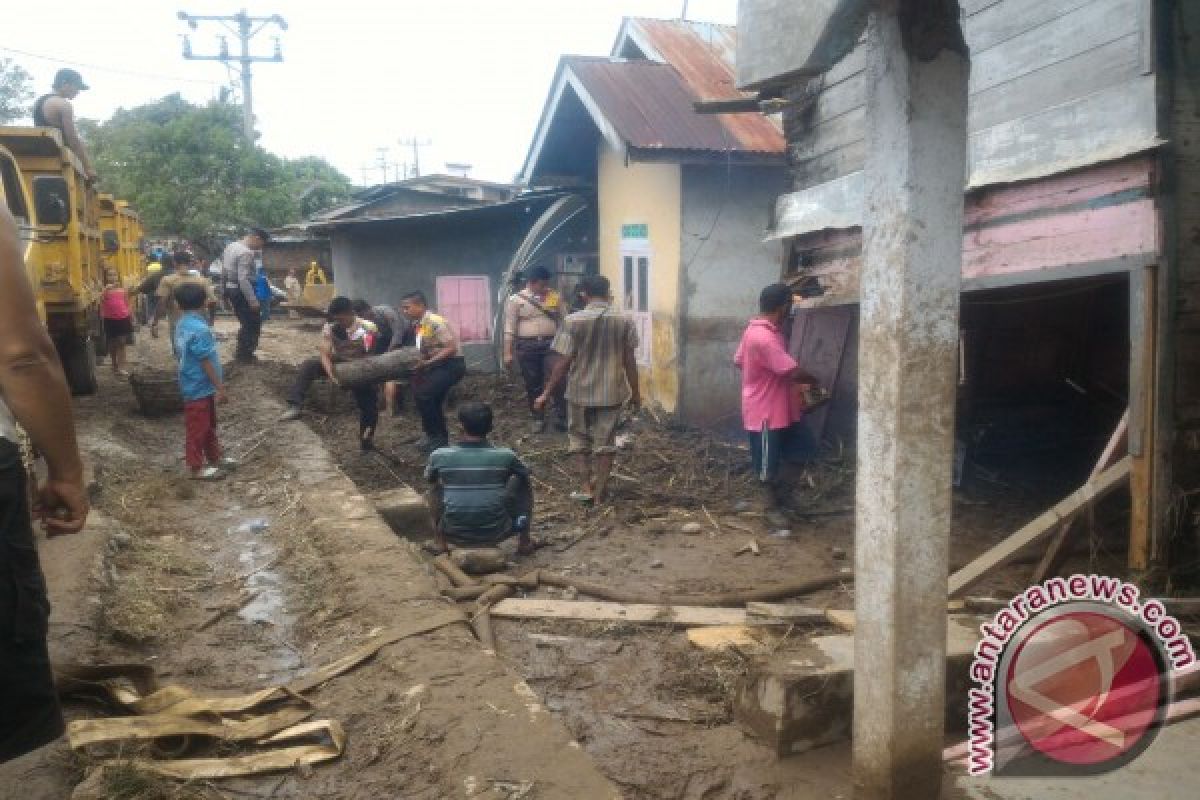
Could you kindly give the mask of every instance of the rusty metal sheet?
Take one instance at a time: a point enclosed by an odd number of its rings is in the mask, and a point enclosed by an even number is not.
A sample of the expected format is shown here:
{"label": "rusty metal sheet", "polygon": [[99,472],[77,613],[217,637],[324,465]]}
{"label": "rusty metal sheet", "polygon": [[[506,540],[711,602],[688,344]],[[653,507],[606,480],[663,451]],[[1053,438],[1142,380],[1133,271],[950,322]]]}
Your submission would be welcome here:
{"label": "rusty metal sheet", "polygon": [[746,142],[739,138],[740,129],[728,125],[723,118],[739,115],[706,115],[695,112],[694,103],[700,99],[672,66],[649,61],[618,61],[572,58],[569,67],[603,115],[630,147],[646,150],[692,150],[697,151],[758,153],[766,155],[782,155],[783,137],[776,129],[770,142],[749,138]]}
{"label": "rusty metal sheet", "polygon": [[781,128],[773,119],[754,113],[711,115],[695,115],[692,105],[695,101],[732,100],[755,96],[738,90],[735,84],[735,67],[738,33],[734,26],[691,21],[633,18],[627,21],[627,31],[634,42],[647,50],[647,58],[658,59],[674,68],[693,97],[688,107],[694,116],[705,116],[717,121],[725,136],[735,143],[731,149],[754,153],[784,153],[784,143]]}

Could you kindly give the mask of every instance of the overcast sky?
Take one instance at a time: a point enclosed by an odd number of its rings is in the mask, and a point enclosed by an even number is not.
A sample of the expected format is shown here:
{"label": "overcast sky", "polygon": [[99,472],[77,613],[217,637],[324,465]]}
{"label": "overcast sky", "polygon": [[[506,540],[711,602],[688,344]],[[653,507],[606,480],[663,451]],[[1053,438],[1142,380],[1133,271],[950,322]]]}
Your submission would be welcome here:
{"label": "overcast sky", "polygon": [[[402,149],[397,140],[415,137],[433,144],[420,149],[421,173],[442,171],[445,161],[474,164],[473,177],[510,181],[521,165],[560,54],[608,55],[623,15],[677,18],[684,0],[250,0],[174,2],[167,0],[120,0],[114,3],[62,1],[24,4],[0,29],[0,57],[12,58],[33,74],[40,95],[60,66],[76,66],[92,88],[76,100],[77,116],[106,120],[117,108],[135,106],[176,91],[200,103],[237,79],[219,62],[185,61],[181,55],[182,33],[190,33],[195,55],[215,53],[220,25],[206,22],[193,32],[175,16],[179,10],[208,15],[231,14],[244,7],[255,16],[283,15],[289,30],[269,28],[254,39],[254,54],[271,55],[274,34],[281,38],[285,62],[255,64],[255,108],[262,145],[283,156],[321,155],[354,180],[380,182],[377,147],[388,147],[390,162],[412,161],[411,149]],[[736,0],[689,0],[688,18],[733,23],[736,16]]]}

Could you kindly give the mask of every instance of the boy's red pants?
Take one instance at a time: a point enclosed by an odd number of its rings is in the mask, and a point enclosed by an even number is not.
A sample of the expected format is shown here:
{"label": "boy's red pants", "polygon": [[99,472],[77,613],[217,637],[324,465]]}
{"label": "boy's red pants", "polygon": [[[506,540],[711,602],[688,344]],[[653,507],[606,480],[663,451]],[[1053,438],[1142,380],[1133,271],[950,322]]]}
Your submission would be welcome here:
{"label": "boy's red pants", "polygon": [[186,438],[185,453],[186,464],[189,468],[196,469],[203,467],[206,463],[215,464],[221,459],[221,449],[218,441],[216,429],[217,423],[215,396],[184,402],[184,411]]}

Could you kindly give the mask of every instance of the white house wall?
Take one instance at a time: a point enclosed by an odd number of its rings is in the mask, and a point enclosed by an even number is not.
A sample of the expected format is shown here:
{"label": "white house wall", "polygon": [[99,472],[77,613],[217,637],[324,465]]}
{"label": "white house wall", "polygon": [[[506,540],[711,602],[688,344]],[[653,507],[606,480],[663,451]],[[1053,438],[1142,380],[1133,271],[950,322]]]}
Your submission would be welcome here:
{"label": "white house wall", "polygon": [[740,375],[732,365],[733,354],[748,319],[757,313],[757,296],[763,287],[778,280],[781,254],[779,244],[764,241],[765,223],[772,201],[787,188],[787,173],[781,168],[747,168],[718,165],[685,165],[682,175],[681,268],[682,363],[680,406],[683,418],[692,424],[733,425],[739,422]]}

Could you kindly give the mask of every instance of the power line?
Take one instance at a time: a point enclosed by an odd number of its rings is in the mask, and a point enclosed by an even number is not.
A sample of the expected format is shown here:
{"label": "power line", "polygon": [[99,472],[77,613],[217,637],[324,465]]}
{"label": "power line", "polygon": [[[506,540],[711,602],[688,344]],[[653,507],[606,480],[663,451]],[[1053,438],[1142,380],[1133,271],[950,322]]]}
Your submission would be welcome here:
{"label": "power line", "polygon": [[[243,128],[247,140],[253,142],[254,130],[252,64],[256,62],[283,62],[283,56],[279,37],[274,37],[274,51],[272,56],[255,56],[250,53],[250,40],[269,25],[274,25],[284,32],[288,26],[282,16],[257,17],[248,15],[245,10],[233,15],[194,15],[181,11],[176,15],[193,30],[198,29],[200,22],[215,22],[231,30],[240,42],[240,54],[234,55],[229,52],[226,36],[219,35],[220,49],[217,55],[193,55],[189,36],[183,36],[183,58],[191,60],[221,61],[228,67],[237,62],[242,85]],[[229,24],[236,23],[236,29]]]}
{"label": "power line", "polygon": [[95,64],[49,56],[0,45],[0,51],[51,62],[85,68],[107,73],[124,75],[132,77],[149,78],[162,81],[195,83],[213,86],[220,86],[221,84],[213,80],[188,78],[107,67]]}

